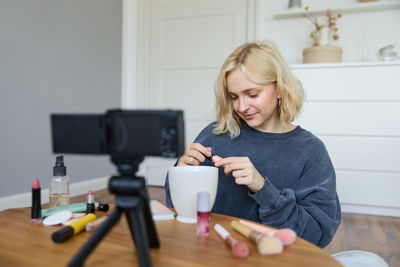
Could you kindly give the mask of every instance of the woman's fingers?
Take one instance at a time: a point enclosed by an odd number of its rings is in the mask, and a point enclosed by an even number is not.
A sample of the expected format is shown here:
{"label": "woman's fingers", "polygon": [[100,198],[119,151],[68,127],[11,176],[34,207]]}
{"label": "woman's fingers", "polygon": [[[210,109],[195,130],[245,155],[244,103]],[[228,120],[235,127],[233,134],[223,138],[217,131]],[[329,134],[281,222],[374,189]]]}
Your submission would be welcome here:
{"label": "woman's fingers", "polygon": [[205,157],[202,153],[197,150],[189,150],[186,155],[190,158],[192,158],[198,162],[201,163],[199,162],[203,162],[205,161]]}
{"label": "woman's fingers", "polygon": [[232,172],[232,176],[236,179],[239,179],[240,178],[249,176],[250,174],[249,170],[245,169],[240,169],[242,170],[236,170]]}
{"label": "woman's fingers", "polygon": [[219,156],[215,155],[212,157],[212,161],[215,163],[221,160],[222,158]]}
{"label": "woman's fingers", "polygon": [[229,175],[233,170],[237,170],[244,169],[250,167],[250,161],[245,157],[228,157],[215,162],[215,166],[219,167],[220,166],[224,167],[224,170],[225,174]]}
{"label": "woman's fingers", "polygon": [[242,177],[244,178],[237,178],[235,179],[235,183],[239,185],[249,185],[250,181],[251,180],[247,177]]}
{"label": "woman's fingers", "polygon": [[186,151],[189,151],[194,150],[199,152],[204,155],[208,157],[211,156],[211,147],[206,147],[199,143],[192,143],[187,146]]}
{"label": "woman's fingers", "polygon": [[191,143],[186,147],[184,155],[182,155],[178,161],[178,166],[182,166],[187,165],[196,166],[205,161],[205,156],[211,156],[211,149],[210,147],[206,147],[198,143]]}
{"label": "woman's fingers", "polygon": [[256,192],[262,188],[265,182],[264,179],[254,166],[248,157],[230,157],[224,158],[219,160],[214,163],[216,167],[222,166],[226,175],[228,175],[231,173],[235,180],[235,183],[239,185],[246,185],[251,191]]}

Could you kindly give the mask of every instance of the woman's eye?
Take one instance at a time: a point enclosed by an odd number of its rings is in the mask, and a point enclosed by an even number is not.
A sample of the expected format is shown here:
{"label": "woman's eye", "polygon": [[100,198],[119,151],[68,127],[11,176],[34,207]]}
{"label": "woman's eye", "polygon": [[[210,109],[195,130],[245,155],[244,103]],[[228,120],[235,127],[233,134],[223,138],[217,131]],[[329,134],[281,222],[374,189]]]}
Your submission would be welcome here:
{"label": "woman's eye", "polygon": [[239,97],[236,96],[230,96],[231,100],[235,100]]}
{"label": "woman's eye", "polygon": [[258,94],[249,94],[249,97],[254,98],[258,96]]}

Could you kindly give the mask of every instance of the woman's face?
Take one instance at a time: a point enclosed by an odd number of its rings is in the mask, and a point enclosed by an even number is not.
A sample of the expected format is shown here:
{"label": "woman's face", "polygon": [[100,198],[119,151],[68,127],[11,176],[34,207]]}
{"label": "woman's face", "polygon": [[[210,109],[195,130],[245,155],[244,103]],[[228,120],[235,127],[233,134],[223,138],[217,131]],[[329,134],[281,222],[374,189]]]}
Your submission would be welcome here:
{"label": "woman's face", "polygon": [[235,69],[228,74],[227,79],[228,96],[230,96],[234,110],[247,124],[249,126],[260,131],[269,132],[279,132],[280,127],[279,116],[277,110],[278,100],[278,96],[275,83],[264,85],[258,84],[248,80],[240,69]]}

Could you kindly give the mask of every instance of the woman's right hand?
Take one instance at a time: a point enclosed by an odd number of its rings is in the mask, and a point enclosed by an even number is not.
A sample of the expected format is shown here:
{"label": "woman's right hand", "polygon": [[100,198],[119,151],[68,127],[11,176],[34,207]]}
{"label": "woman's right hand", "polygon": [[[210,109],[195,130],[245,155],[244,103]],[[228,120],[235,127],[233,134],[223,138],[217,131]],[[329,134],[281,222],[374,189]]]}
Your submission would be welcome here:
{"label": "woman's right hand", "polygon": [[192,143],[188,145],[187,146],[183,155],[179,158],[177,166],[196,166],[200,165],[200,163],[205,161],[206,160],[206,156],[209,157],[212,155],[211,150],[212,152],[212,147],[206,147],[202,145],[199,143]]}

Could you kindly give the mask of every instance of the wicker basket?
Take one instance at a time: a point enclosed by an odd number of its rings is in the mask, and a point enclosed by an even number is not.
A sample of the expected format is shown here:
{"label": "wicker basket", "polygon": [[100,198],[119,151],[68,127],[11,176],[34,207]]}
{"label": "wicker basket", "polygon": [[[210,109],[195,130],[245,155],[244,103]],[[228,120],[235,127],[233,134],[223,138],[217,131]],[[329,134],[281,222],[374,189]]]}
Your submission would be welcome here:
{"label": "wicker basket", "polygon": [[324,63],[341,62],[342,60],[342,49],[341,47],[333,46],[316,46],[308,48],[307,48],[303,50],[303,63]]}

